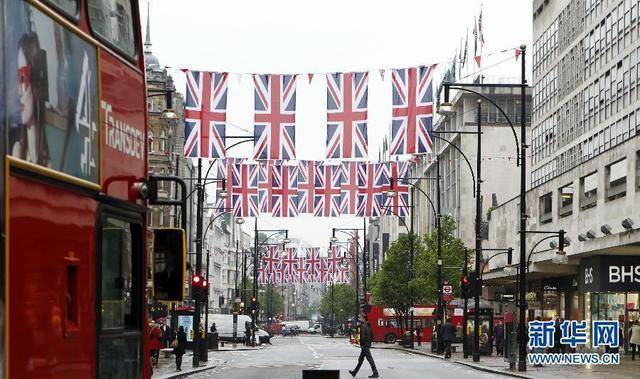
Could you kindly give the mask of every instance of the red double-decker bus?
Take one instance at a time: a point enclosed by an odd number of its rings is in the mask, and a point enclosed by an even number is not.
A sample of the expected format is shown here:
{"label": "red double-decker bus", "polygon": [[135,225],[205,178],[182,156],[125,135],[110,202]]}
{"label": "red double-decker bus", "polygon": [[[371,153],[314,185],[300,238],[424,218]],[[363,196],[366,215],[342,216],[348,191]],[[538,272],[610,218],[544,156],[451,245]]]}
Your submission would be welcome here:
{"label": "red double-decker bus", "polygon": [[[368,314],[368,319],[371,324],[373,333],[373,342],[379,342],[392,343],[401,338],[401,329],[398,324],[394,309],[372,305],[371,310]],[[422,334],[422,341],[427,342],[431,341],[436,318],[434,314],[436,306],[426,306],[418,305],[414,307],[414,327],[421,326],[423,331]],[[463,323],[463,318],[460,312],[454,312],[452,308],[447,314],[453,314],[451,318],[453,326]]]}
{"label": "red double-decker bus", "polygon": [[146,94],[137,0],[3,0],[0,8],[4,49],[0,49],[1,114],[3,122],[2,144],[3,236],[1,330],[4,338],[1,352],[4,378],[149,378],[145,305],[146,270],[145,245],[146,205],[140,190],[147,179],[146,122]]}

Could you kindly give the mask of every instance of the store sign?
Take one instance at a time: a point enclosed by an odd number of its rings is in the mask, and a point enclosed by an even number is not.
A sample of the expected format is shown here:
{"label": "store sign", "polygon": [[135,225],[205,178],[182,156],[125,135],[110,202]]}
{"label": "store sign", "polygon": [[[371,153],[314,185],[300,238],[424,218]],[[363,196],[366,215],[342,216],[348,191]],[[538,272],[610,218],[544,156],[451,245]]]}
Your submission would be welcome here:
{"label": "store sign", "polygon": [[640,257],[636,256],[616,256],[600,255],[581,260],[578,285],[580,292],[600,292],[615,291],[619,292],[630,291],[637,291],[640,286]]}

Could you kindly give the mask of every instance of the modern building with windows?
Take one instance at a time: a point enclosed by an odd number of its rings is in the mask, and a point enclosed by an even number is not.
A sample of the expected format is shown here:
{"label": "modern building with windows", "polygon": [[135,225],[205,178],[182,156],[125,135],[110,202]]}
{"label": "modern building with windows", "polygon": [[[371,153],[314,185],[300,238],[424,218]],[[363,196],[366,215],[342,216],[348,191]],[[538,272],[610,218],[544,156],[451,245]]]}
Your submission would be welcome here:
{"label": "modern building with windows", "polygon": [[[640,47],[639,2],[628,0],[534,0],[533,5],[533,90],[530,188],[527,192],[527,229],[541,231],[565,231],[569,246],[565,248],[568,264],[558,265],[551,260],[558,248],[557,237],[546,240],[527,253],[531,262],[528,266],[528,319],[539,316],[547,319],[557,316],[568,319],[601,320],[620,320],[627,342],[629,321],[639,319],[640,261],[640,195],[640,139],[636,137],[640,130]],[[518,256],[519,199],[515,198],[497,207],[491,214],[489,240],[492,247],[513,246]],[[502,273],[506,261],[498,257],[490,263],[484,275],[486,285],[496,286],[500,291],[514,290],[513,278]],[[544,235],[527,235],[527,248],[531,250]]]}

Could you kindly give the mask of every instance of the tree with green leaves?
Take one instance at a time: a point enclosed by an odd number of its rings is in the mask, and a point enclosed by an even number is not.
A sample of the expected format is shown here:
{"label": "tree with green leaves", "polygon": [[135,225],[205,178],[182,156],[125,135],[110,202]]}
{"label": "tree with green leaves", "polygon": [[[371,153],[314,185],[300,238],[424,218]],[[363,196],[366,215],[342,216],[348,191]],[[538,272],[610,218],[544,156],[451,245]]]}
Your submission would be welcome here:
{"label": "tree with green leaves", "polygon": [[[403,322],[409,314],[411,303],[412,288],[413,289],[414,300],[418,295],[415,290],[415,281],[411,279],[411,241],[408,235],[401,235],[398,239],[391,244],[385,258],[380,270],[376,275],[373,288],[373,298],[374,304],[385,307],[394,308],[397,322],[402,334],[402,328]],[[424,245],[417,236],[413,236],[413,244],[414,262],[420,255],[424,255]]]}
{"label": "tree with green leaves", "polygon": [[[356,302],[356,298],[355,289],[348,284],[333,284],[333,309],[335,317],[334,320],[336,326],[347,321],[354,313]],[[321,300],[320,310],[322,316],[325,320],[329,320],[329,316],[331,309],[331,285],[327,285]]]}
{"label": "tree with green leaves", "polygon": [[[447,215],[442,217],[441,221],[442,255],[443,268],[442,273],[443,281],[448,281],[453,287],[455,297],[460,295],[460,279],[464,262],[464,255],[469,253],[465,247],[462,239],[453,236],[457,226],[455,221],[452,217]],[[415,284],[419,295],[416,301],[426,304],[436,304],[437,298],[437,229],[435,229],[429,234],[424,236],[425,250],[417,257],[416,264],[416,273]]]}
{"label": "tree with green leaves", "polygon": [[[258,298],[260,315],[262,319],[266,322],[267,317],[275,317],[275,315],[284,313],[284,302],[285,304],[284,296],[280,293],[280,289],[276,288],[272,285],[266,285],[263,290],[259,291]],[[268,306],[271,305],[271,308]]]}

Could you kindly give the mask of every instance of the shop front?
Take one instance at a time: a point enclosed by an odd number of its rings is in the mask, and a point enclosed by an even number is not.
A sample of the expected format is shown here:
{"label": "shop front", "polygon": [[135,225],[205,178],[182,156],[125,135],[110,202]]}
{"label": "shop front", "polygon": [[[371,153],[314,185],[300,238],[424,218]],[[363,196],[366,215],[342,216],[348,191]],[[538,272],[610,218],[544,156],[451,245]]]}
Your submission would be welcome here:
{"label": "shop front", "polygon": [[640,319],[640,256],[628,256],[600,255],[587,258],[581,260],[578,283],[579,291],[583,296],[584,304],[583,318],[588,321],[601,320],[617,320],[620,324],[622,346],[625,352],[629,351],[628,343],[632,324]]}
{"label": "shop front", "polygon": [[537,316],[544,320],[552,320],[557,317],[561,319],[572,319],[579,320],[580,308],[579,295],[577,291],[577,276],[566,276],[564,277],[555,277],[532,280],[528,281],[527,292],[526,296],[528,307],[528,320],[534,320]]}

